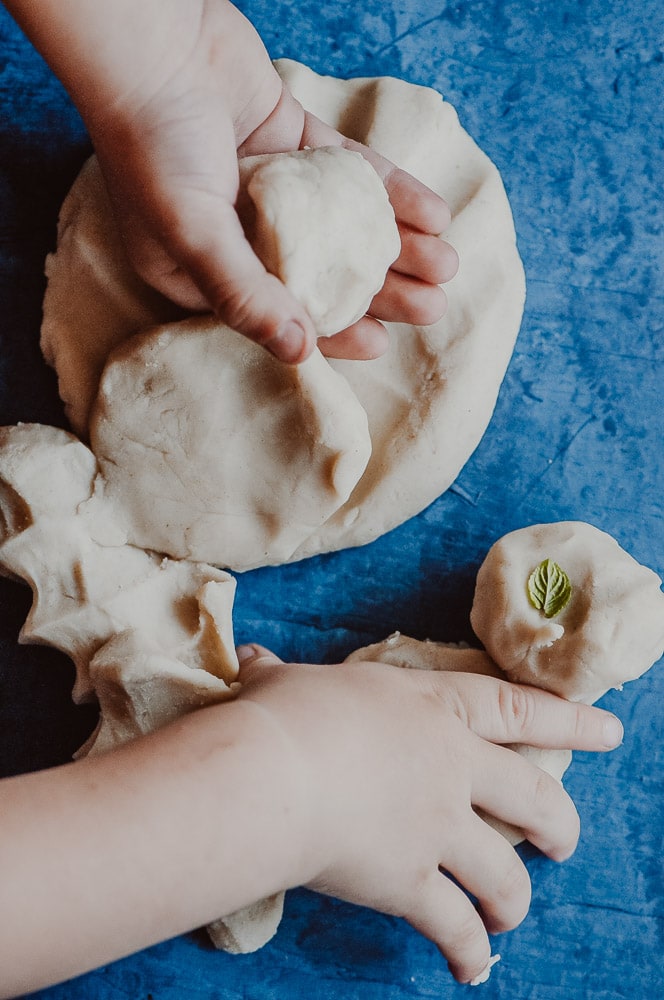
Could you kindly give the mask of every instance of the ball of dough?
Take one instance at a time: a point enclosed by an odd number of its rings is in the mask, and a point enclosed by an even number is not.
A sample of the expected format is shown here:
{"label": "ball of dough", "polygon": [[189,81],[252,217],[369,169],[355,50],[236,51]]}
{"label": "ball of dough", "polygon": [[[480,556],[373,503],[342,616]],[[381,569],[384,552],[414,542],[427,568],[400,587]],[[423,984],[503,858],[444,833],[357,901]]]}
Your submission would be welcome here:
{"label": "ball of dough", "polygon": [[[471,618],[474,631],[494,661],[503,669],[510,680],[535,685],[572,700],[594,702],[608,690],[643,675],[664,653],[664,598],[659,577],[624,551],[611,536],[584,522],[571,521],[525,527],[504,536],[490,550],[478,573]],[[571,584],[571,598],[559,613],[549,618],[530,601],[528,583],[531,574],[546,558],[554,561],[567,575]]]}
{"label": "ball of dough", "polygon": [[193,319],[152,329],[122,344],[112,355],[104,371],[91,421],[91,441],[104,481],[104,496],[124,518],[126,534],[132,544],[180,558],[207,562],[242,570],[261,564],[287,561],[298,546],[344,503],[365,469],[371,449],[365,412],[343,378],[332,370],[318,351],[298,367],[281,364],[258,345],[213,319]]}
{"label": "ball of dough", "polygon": [[246,226],[252,246],[268,270],[279,278],[307,310],[320,337],[333,335],[349,326],[366,313],[374,296],[382,287],[387,271],[400,253],[400,238],[393,211],[384,186],[376,171],[361,154],[336,146],[247,158],[240,161],[240,181],[252,208]]}

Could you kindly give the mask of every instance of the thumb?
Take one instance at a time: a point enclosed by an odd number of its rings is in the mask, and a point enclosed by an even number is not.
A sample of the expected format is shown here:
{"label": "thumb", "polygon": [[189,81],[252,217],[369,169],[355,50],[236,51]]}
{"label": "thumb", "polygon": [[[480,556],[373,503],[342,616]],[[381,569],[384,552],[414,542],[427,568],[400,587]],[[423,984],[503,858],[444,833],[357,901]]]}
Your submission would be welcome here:
{"label": "thumb", "polygon": [[199,194],[182,214],[189,220],[189,225],[171,230],[169,251],[182,268],[190,275],[218,316],[233,329],[266,348],[281,361],[292,363],[300,362],[311,353],[317,340],[312,321],[303,306],[295,299],[278,278],[268,272],[255,254],[245,235],[233,205],[222,197],[206,199]]}
{"label": "thumb", "polygon": [[200,149],[200,138],[158,118],[156,125],[148,123],[141,132],[136,121],[123,130],[129,153],[120,159],[114,132],[95,134],[95,147],[131,264],[144,281],[185,307],[203,308],[207,304],[225,324],[265,347],[282,362],[297,363],[310,355],[316,343],[316,333],[309,314],[277,277],[269,273],[256,255],[245,234],[235,206],[238,190],[238,166],[232,122],[220,122],[212,149]]}
{"label": "thumb", "polygon": [[238,658],[240,669],[239,681],[246,683],[256,678],[264,670],[283,664],[283,661],[267,648],[257,644],[245,644],[237,647],[236,652]]}

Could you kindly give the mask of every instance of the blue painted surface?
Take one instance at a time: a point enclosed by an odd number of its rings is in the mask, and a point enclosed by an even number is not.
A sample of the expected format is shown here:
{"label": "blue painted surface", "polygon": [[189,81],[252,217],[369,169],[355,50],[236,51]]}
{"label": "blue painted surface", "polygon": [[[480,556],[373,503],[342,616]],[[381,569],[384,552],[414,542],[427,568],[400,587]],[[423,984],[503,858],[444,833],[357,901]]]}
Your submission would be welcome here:
{"label": "blue painted surface", "polygon": [[[367,548],[316,558],[300,565],[249,573],[238,579],[237,638],[271,644],[282,656],[327,662],[394,629],[447,640],[470,638],[468,617],[475,571],[490,543],[508,530],[534,521],[582,518],[612,533],[633,555],[664,575],[663,237],[664,139],[664,11],[660,0],[471,2],[366,0],[361,7],[340,1],[247,0],[239,5],[258,26],[272,55],[297,57],[319,71],[339,75],[393,75],[438,88],[457,107],[463,124],[500,167],[512,204],[529,287],[522,330],[489,431],[451,490],[413,520]],[[582,838],[575,856],[561,867],[526,849],[533,886],[532,911],[519,929],[495,940],[503,959],[480,994],[487,1000],[643,1000],[664,995],[664,672],[660,663],[647,677],[603,699],[626,723],[625,746],[607,757],[578,754],[566,782],[582,816]],[[290,894],[278,937],[255,956],[233,957],[211,951],[201,935],[178,938],[38,996],[44,1000],[283,1000],[407,1000],[464,996],[469,988],[455,986],[435,948],[399,921],[300,891]],[[84,130],[61,89],[4,13],[0,14],[0,423],[34,420],[63,424],[53,376],[41,362],[38,347],[43,258],[53,241],[58,206],[88,149]],[[0,767],[5,774],[64,761],[94,723],[90,713],[70,706],[71,669],[65,659],[48,650],[16,646],[16,637],[30,602],[23,588],[0,579]]]}

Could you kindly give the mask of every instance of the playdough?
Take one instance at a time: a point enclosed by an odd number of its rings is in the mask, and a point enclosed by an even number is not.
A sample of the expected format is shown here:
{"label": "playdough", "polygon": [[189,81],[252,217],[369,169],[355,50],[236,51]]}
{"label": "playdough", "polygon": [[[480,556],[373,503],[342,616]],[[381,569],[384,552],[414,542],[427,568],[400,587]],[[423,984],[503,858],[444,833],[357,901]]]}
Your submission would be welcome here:
{"label": "playdough", "polygon": [[[70,654],[77,668],[75,698],[97,698],[100,725],[80,753],[101,753],[206,704],[233,697],[237,669],[232,630],[233,578],[217,566],[246,569],[367,542],[419,511],[449,486],[484,432],[517,334],[525,289],[509,207],[497,171],[461,128],[454,110],[432,91],[390,79],[343,81],[319,77],[296,63],[284,62],[279,69],[297,98],[311,111],[419,177],[449,200],[453,219],[448,235],[463,263],[449,290],[449,313],[430,329],[390,325],[391,349],[372,363],[328,361],[317,351],[300,367],[287,366],[210,316],[186,317],[136,278],[125,260],[96,159],[88,161],[62,208],[56,252],[49,257],[41,346],[54,368],[73,428],[92,448],[65,431],[34,425],[5,428],[0,435],[0,567],[30,584],[35,599],[20,639],[48,643]],[[587,701],[647,669],[662,653],[664,634],[660,580],[589,525],[563,524],[523,529],[495,544],[479,573],[472,622],[487,651],[418,641],[398,635],[352,654],[412,668],[468,671],[523,681]],[[332,148],[246,159],[238,209],[257,252],[309,310],[320,335],[333,335],[365,313],[399,251],[398,230],[383,185],[360,154]],[[214,943],[231,951],[252,951],[273,936],[282,914],[281,893],[209,926]],[[514,748],[560,779],[569,762],[569,752]],[[550,602],[548,567],[562,565],[572,589]],[[527,582],[541,565],[542,609],[533,605]],[[514,843],[524,834],[493,823]]]}
{"label": "playdough", "polygon": [[284,562],[346,500],[368,463],[371,448],[366,414],[344,378],[334,371],[318,351],[298,367],[281,364],[247,338],[209,318],[193,318],[138,334],[116,347],[104,368],[90,426],[92,447],[100,464],[104,492],[124,519],[126,534],[132,543],[180,558],[188,558],[243,569],[269,561]]}
{"label": "playdough", "polygon": [[298,150],[288,154],[249,157],[239,161],[242,198],[238,208],[255,251],[268,270],[279,277],[310,314],[319,336],[331,336],[352,324],[366,313],[375,294],[381,289],[388,269],[400,253],[400,239],[394,215],[383,183],[363,156],[340,147]]}
{"label": "playdough", "polygon": [[[235,581],[226,573],[202,562],[169,559],[126,542],[121,497],[105,490],[93,452],[68,432],[40,425],[21,425],[0,430],[0,570],[30,583],[34,603],[21,633],[21,641],[48,643],[70,655],[76,666],[75,698],[96,698],[100,708],[99,726],[79,753],[100,753],[169,723],[184,713],[233,696],[237,671],[232,622]],[[463,671],[524,680],[590,701],[597,691],[641,675],[661,655],[664,647],[664,599],[657,576],[634,561],[607,534],[577,522],[533,527],[509,535],[493,547],[480,570],[472,618],[477,633],[490,645],[493,658],[486,651],[411,639],[396,633],[383,642],[355,651],[348,660],[370,659],[408,668]],[[282,916],[283,893],[212,923],[208,929],[215,944],[231,951],[252,952],[272,937]],[[560,614],[566,633],[543,634],[542,613],[528,604],[526,580],[545,551],[567,566],[573,589],[568,605]],[[559,779],[570,762],[571,753],[520,746],[513,748]],[[523,833],[485,816],[514,844],[523,838]],[[537,669],[523,676],[523,650],[535,650]],[[563,653],[550,656],[542,675],[541,650],[553,650],[558,642]],[[613,657],[606,636],[616,644]]]}
{"label": "playdough", "polygon": [[[449,309],[444,319],[428,328],[389,324],[391,344],[386,356],[370,362],[328,361],[319,356],[301,378],[277,377],[269,355],[244,349],[251,371],[244,380],[227,375],[238,359],[237,338],[208,318],[173,327],[183,314],[139,281],[127,265],[96,160],[89,160],[62,207],[56,252],[48,258],[42,341],[44,355],[57,371],[60,390],[74,431],[91,442],[114,494],[131,495],[125,530],[137,543],[176,556],[186,555],[237,570],[278,563],[370,541],[423,509],[449,486],[485,432],[519,327],[524,302],[524,279],[508,202],[497,170],[463,130],[453,108],[432,90],[389,79],[343,81],[319,76],[300,64],[284,61],[278,68],[297,98],[312,112],[419,177],[447,199],[454,219],[447,234],[463,263],[448,289]],[[240,205],[247,209],[247,230],[265,261],[300,295],[325,334],[350,322],[364,309],[398,251],[392,211],[372,169],[344,150],[329,149],[250,160],[245,164]],[[275,489],[258,484],[256,430],[245,415],[262,406],[261,427],[273,426],[261,455],[288,458]],[[164,469],[166,505],[173,511],[173,533],[165,530],[155,466]],[[306,419],[313,432],[298,452],[294,428]],[[228,493],[238,472],[237,455],[251,462]],[[310,468],[300,484],[305,451]],[[239,527],[235,520],[238,508],[246,511]],[[292,502],[302,487],[302,502]],[[285,414],[298,414],[294,425]]]}
{"label": "playdough", "polygon": [[[569,521],[528,527],[509,533],[492,546],[478,574],[471,616],[474,632],[511,681],[542,687],[568,699],[593,703],[604,693],[642,675],[664,653],[664,600],[659,576],[626,553],[611,536],[584,522]],[[532,604],[527,585],[531,572],[546,559],[553,560],[568,576],[572,590],[566,607],[550,618]]]}

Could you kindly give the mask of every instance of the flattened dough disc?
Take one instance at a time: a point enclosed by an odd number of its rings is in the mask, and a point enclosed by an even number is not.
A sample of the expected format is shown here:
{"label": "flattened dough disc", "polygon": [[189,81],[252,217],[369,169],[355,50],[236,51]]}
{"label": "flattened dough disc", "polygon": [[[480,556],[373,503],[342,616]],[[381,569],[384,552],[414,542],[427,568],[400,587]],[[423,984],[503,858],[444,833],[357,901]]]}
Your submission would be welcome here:
{"label": "flattened dough disc", "polygon": [[[390,324],[391,348],[383,358],[369,362],[330,362],[347,380],[368,417],[373,455],[347,502],[299,544],[291,559],[368,542],[422,510],[450,486],[479,441],[489,421],[521,321],[525,291],[523,270],[516,246],[511,210],[497,169],[460,126],[455,110],[432,90],[389,78],[344,81],[319,76],[300,64],[283,60],[277,68],[302,105],[346,134],[375,148],[442,194],[451,206],[453,222],[446,236],[459,252],[461,263],[458,275],[446,286],[450,307],[441,322],[426,328]],[[46,359],[56,367],[62,396],[75,429],[85,436],[89,412],[106,358],[114,346],[147,325],[177,319],[175,309],[129,274],[95,160],[87,164],[63,206],[57,252],[47,260],[48,283],[41,342]],[[281,562],[283,554],[267,551],[263,563]]]}
{"label": "flattened dough disc", "polygon": [[367,464],[371,448],[365,414],[343,377],[334,372],[317,350],[300,366],[282,365],[257,344],[211,318],[195,318],[145,331],[124,342],[112,353],[105,368],[91,421],[91,444],[100,464],[105,496],[124,519],[128,540],[133,544],[173,556],[245,570],[269,562],[287,562],[301,541],[309,537],[348,497]]}

